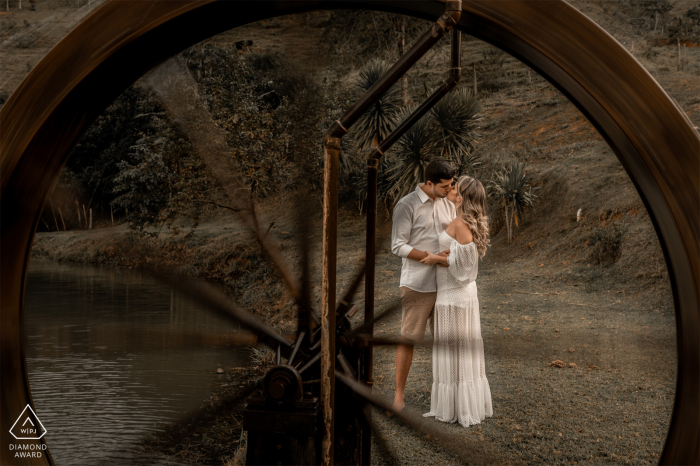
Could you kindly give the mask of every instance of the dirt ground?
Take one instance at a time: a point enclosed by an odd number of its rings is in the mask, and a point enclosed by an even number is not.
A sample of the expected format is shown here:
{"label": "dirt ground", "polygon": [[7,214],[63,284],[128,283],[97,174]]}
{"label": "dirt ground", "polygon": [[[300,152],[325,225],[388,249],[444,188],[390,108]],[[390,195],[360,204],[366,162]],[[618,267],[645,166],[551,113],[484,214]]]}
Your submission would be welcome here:
{"label": "dirt ground", "polygon": [[[676,364],[674,320],[671,303],[653,305],[648,294],[627,294],[611,290],[591,291],[602,284],[594,280],[581,280],[580,284],[562,283],[532,262],[494,263],[487,259],[481,263],[477,280],[488,377],[493,399],[494,417],[468,429],[455,425],[449,427],[464,433],[466,449],[470,443],[483,442],[491,449],[506,454],[511,461],[521,460],[528,464],[656,464],[664,441],[673,404]],[[396,421],[384,419],[381,423],[388,441],[400,455],[401,464],[452,464],[448,456],[429,453],[413,437],[399,437]],[[425,412],[429,410],[432,359],[430,348],[419,348],[416,354],[406,391],[408,403]],[[393,397],[395,353],[392,349],[378,349],[375,361],[376,391]],[[378,335],[397,335],[400,319],[399,315],[391,322],[379,326]],[[397,294],[397,273],[382,283],[386,295]],[[564,362],[564,368],[551,367],[550,363],[557,360]],[[396,266],[396,261],[387,256],[385,264]]]}
{"label": "dirt ground", "polygon": [[[506,251],[504,233],[494,238],[492,248],[480,264],[478,284],[487,371],[493,397],[494,417],[467,429],[454,425],[444,426],[463,435],[465,450],[476,442],[488,456],[474,458],[476,464],[489,462],[488,452],[497,452],[511,462],[529,464],[656,464],[669,424],[675,388],[676,360],[674,316],[667,284],[660,284],[661,291],[634,289],[606,281],[602,265],[556,268],[529,260],[497,261],[497,251]],[[84,258],[107,247],[115,248],[127,232],[121,227],[96,230],[80,237],[61,232],[36,235],[34,250],[37,256],[69,259],[73,255]],[[401,464],[454,464],[455,460],[439,447],[378,412],[374,417]],[[361,218],[346,211],[339,234],[339,290],[344,289],[364,257],[364,232]],[[406,390],[407,404],[420,412],[428,412],[431,382],[431,348],[418,348]],[[376,304],[378,311],[397,301],[401,260],[391,254],[385,241],[378,251]],[[205,224],[190,241],[192,247],[206,243],[217,249],[223,242],[251,240],[244,230],[222,217],[218,223]],[[263,209],[266,220],[275,220],[274,232],[288,258],[294,259],[296,242],[294,218],[282,202]],[[375,391],[392,399],[394,387],[394,349],[375,350]],[[377,326],[377,335],[398,337],[400,321],[399,312]],[[207,464],[217,464],[215,458],[232,456],[237,443],[217,447],[214,459],[204,449],[196,455]],[[255,311],[263,315],[277,305],[259,297]],[[176,430],[194,442],[197,429]],[[380,238],[386,240],[391,222],[381,224]],[[172,459],[172,443],[166,443],[161,453]],[[153,256],[144,254],[142,268],[159,253],[153,250]],[[314,269],[312,283],[320,283],[319,269]],[[558,359],[564,363],[563,369],[549,365]],[[377,464],[388,464],[389,459],[376,456]],[[362,309],[364,297],[361,290],[356,300]],[[320,244],[314,243],[313,253],[320,257]],[[206,433],[203,421],[193,424]],[[353,322],[362,322],[361,311]],[[194,455],[179,458],[194,460]]]}

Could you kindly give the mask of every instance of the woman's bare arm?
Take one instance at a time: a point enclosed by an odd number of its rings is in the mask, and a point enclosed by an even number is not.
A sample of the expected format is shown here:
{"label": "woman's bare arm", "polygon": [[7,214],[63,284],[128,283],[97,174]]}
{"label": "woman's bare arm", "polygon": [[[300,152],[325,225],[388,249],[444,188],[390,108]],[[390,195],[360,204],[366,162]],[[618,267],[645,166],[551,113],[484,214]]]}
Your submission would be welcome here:
{"label": "woman's bare arm", "polygon": [[444,251],[438,255],[425,251],[426,257],[419,262],[429,265],[438,265],[448,267],[448,262],[447,255]]}

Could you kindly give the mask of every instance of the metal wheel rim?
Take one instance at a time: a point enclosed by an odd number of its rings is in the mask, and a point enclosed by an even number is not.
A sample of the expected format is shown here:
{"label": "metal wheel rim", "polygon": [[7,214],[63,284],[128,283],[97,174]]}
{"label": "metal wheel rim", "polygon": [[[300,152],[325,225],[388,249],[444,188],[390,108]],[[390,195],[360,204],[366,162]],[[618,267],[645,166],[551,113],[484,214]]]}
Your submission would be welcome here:
{"label": "metal wheel rim", "polygon": [[[2,213],[1,238],[0,328],[2,384],[0,424],[3,444],[12,442],[8,429],[27,403],[32,403],[26,370],[22,316],[26,272],[33,237],[44,202],[74,145],[102,110],[139,77],[169,57],[206,38],[241,25],[271,17],[320,9],[356,8],[389,11],[433,20],[444,11],[443,3],[434,1],[293,1],[281,2],[144,0],[137,3],[117,0],[104,4],[52,49],[15,91],[0,112],[3,137],[0,143],[0,198]],[[582,14],[563,1],[465,0],[459,29],[501,48],[533,68],[555,85],[584,113],[614,150],[645,204],[662,246],[671,281],[677,325],[678,371],[675,404],[660,464],[697,464],[700,460],[700,424],[697,414],[700,410],[700,244],[700,140],[690,121],[654,80],[619,43]],[[26,459],[25,464],[54,464],[49,454],[40,459]],[[0,455],[3,463],[10,461],[6,449]]]}

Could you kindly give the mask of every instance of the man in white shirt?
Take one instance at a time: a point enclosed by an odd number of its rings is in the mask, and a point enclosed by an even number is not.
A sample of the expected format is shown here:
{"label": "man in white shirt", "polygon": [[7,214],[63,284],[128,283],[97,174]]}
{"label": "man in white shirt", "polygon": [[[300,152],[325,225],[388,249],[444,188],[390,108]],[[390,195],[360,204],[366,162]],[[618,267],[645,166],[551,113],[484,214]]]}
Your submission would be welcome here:
{"label": "man in white shirt", "polygon": [[[426,257],[425,250],[439,254],[439,236],[456,216],[455,207],[446,197],[453,187],[454,169],[444,160],[434,160],[425,168],[425,184],[419,184],[413,192],[399,200],[393,211],[392,244],[392,253],[403,258],[400,282],[400,290],[402,309],[401,338],[413,341],[421,341],[424,337],[427,321],[432,315],[437,293],[437,287],[435,266],[426,265],[419,261]],[[393,407],[401,411],[404,406],[404,390],[413,357],[413,345],[399,345],[397,349],[396,362],[396,392]]]}

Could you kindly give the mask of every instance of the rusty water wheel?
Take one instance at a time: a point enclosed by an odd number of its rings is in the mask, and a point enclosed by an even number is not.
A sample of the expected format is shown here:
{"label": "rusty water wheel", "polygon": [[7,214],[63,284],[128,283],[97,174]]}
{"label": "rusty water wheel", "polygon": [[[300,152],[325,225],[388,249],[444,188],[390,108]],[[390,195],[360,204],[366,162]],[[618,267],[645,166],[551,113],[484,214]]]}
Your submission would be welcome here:
{"label": "rusty water wheel", "polygon": [[[27,267],[32,241],[41,209],[73,147],[95,118],[124,90],[146,72],[187,47],[226,30],[261,19],[319,9],[353,8],[389,11],[434,20],[445,10],[440,1],[303,1],[269,2],[144,0],[139,2],[114,0],[97,9],[54,48],[34,68],[0,111],[1,209],[0,327],[2,391],[0,421],[2,445],[12,442],[8,429],[27,404],[32,402],[24,358],[22,312]],[[639,192],[657,232],[665,257],[672,285],[677,324],[678,372],[675,402],[667,438],[660,460],[660,464],[698,464],[700,460],[700,297],[700,203],[698,193],[700,166],[700,139],[688,119],[633,57],[603,30],[563,1],[464,0],[458,29],[501,48],[534,69],[560,89],[594,125],[615,152]],[[26,458],[21,464],[54,464],[49,453],[41,458]],[[15,462],[7,449],[0,450],[0,464]]]}

